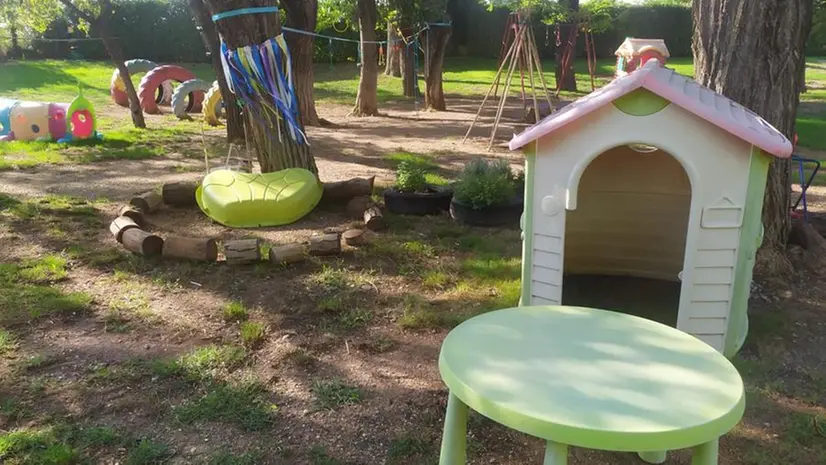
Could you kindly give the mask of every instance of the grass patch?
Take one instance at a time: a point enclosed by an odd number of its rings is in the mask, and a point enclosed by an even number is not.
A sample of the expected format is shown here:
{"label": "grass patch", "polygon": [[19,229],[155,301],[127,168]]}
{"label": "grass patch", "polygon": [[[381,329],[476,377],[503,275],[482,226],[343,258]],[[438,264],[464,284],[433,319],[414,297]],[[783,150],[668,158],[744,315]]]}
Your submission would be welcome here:
{"label": "grass patch", "polygon": [[[127,444],[112,428],[104,427],[90,427],[84,428],[74,425],[58,425],[40,428],[20,428],[0,434],[0,461],[5,465],[21,465],[26,464],[49,465],[72,465],[90,463],[95,463],[87,455],[99,448]],[[133,465],[145,465],[162,463],[156,460],[131,461],[127,459],[125,463]],[[139,448],[129,450],[129,458],[133,455]]]}
{"label": "grass patch", "polygon": [[10,332],[4,329],[0,328],[0,355],[4,355],[12,352],[16,349],[17,345],[17,338]]}
{"label": "grass patch", "polygon": [[406,295],[402,301],[402,313],[397,322],[401,328],[415,331],[420,330],[440,328],[448,325],[447,319],[441,311],[425,299],[416,295]]}
{"label": "grass patch", "polygon": [[438,269],[434,270],[426,270],[422,276],[422,283],[426,288],[435,289],[441,289],[445,287],[451,280],[450,275],[444,271]]}
{"label": "grass patch", "polygon": [[16,423],[26,418],[31,414],[31,410],[29,406],[12,397],[7,397],[0,404],[0,414],[5,418],[8,423]]}
{"label": "grass patch", "polygon": [[223,346],[212,346],[201,347],[173,361],[161,361],[153,363],[152,370],[154,374],[165,377],[174,376],[180,376],[192,381],[210,380],[241,365],[246,357],[246,350],[240,347],[227,345]]}
{"label": "grass patch", "polygon": [[261,454],[257,453],[246,453],[239,455],[235,455],[229,452],[221,451],[212,455],[207,461],[203,462],[206,465],[256,465],[264,462],[264,460]]}
{"label": "grass patch", "polygon": [[348,288],[351,283],[348,270],[342,268],[329,266],[325,264],[319,272],[315,273],[308,278],[309,282],[321,289],[324,293],[328,294],[342,291]]}
{"label": "grass patch", "polygon": [[365,327],[369,324],[373,317],[373,313],[368,310],[362,309],[352,309],[354,310],[344,311],[338,317],[338,325],[344,330],[353,330]]}
{"label": "grass patch", "polygon": [[65,260],[59,257],[48,255],[42,259],[29,261],[21,265],[0,263],[0,308],[5,309],[0,315],[0,325],[11,325],[34,321],[39,318],[50,315],[68,314],[87,310],[93,299],[90,295],[81,292],[65,293],[58,289],[44,283],[65,277]]}
{"label": "grass patch", "polygon": [[244,346],[252,348],[259,346],[266,339],[266,329],[263,323],[246,321],[240,324],[240,334],[242,342]]}
{"label": "grass patch", "polygon": [[357,387],[348,385],[341,380],[337,379],[331,380],[318,380],[313,383],[311,390],[315,397],[315,404],[318,409],[323,410],[333,410],[348,405],[355,404],[361,402],[363,395],[362,391]]}
{"label": "grass patch", "polygon": [[235,322],[246,321],[249,317],[249,311],[245,305],[241,302],[236,301],[232,301],[223,306],[221,311],[224,320],[228,322]]}
{"label": "grass patch", "polygon": [[426,183],[433,185],[440,186],[447,186],[450,182],[448,179],[440,175],[433,173],[425,173],[425,179]]}
{"label": "grass patch", "polygon": [[310,451],[311,461],[311,465],[344,465],[343,463],[329,455],[325,449],[321,446],[313,446]]}
{"label": "grass patch", "polygon": [[324,312],[338,312],[343,308],[344,300],[341,295],[332,295],[328,296],[325,296],[320,299],[317,304],[317,310]]}
{"label": "grass patch", "polygon": [[421,458],[427,457],[430,458],[435,452],[431,444],[421,439],[409,437],[396,438],[390,443],[388,451],[389,464],[397,463],[398,459],[408,458],[417,456]]}
{"label": "grass patch", "polygon": [[302,348],[298,348],[285,355],[284,360],[287,363],[306,369],[311,368],[316,362],[316,357],[310,352]]}
{"label": "grass patch", "polygon": [[398,166],[405,162],[411,165],[415,168],[419,168],[428,171],[439,169],[437,165],[430,156],[401,151],[403,152],[396,152],[385,155],[384,159],[390,163],[395,170]]}
{"label": "grass patch", "polygon": [[461,269],[465,274],[477,279],[486,280],[518,279],[521,275],[521,258],[517,257],[483,257],[476,258],[469,258],[463,261],[461,265]]}
{"label": "grass patch", "polygon": [[125,461],[125,465],[154,465],[166,463],[166,459],[170,458],[173,454],[169,447],[165,444],[147,440],[141,440],[137,446],[129,452]]}
{"label": "grass patch", "polygon": [[267,392],[261,384],[253,382],[242,382],[235,384],[221,384],[210,386],[205,394],[196,400],[188,402],[176,408],[175,413],[178,420],[186,424],[191,424],[204,421],[218,421],[234,424],[248,431],[256,431],[268,428],[273,422],[273,415],[277,411],[277,407],[266,399]]}

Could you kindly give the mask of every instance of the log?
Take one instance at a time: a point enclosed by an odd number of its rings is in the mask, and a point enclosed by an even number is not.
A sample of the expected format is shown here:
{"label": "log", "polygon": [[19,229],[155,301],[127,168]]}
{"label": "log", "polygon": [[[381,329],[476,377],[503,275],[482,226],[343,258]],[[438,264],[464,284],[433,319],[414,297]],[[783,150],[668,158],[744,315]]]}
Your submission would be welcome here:
{"label": "log", "polygon": [[162,191],[162,199],[164,204],[179,207],[187,207],[197,205],[195,194],[198,184],[193,182],[176,182],[172,183],[163,184]]}
{"label": "log", "polygon": [[177,258],[213,262],[217,260],[217,245],[215,240],[210,238],[195,238],[175,236],[166,237],[163,248],[163,257],[168,258]]}
{"label": "log", "polygon": [[310,255],[320,256],[329,255],[335,255],[341,252],[340,234],[336,233],[328,233],[330,234],[313,235],[309,241],[309,251]]}
{"label": "log", "polygon": [[138,228],[131,228],[124,231],[122,235],[122,241],[124,248],[132,252],[146,256],[157,256],[162,254],[164,242],[161,237],[151,234]]}
{"label": "log", "polygon": [[371,198],[367,196],[359,196],[353,198],[348,202],[346,207],[346,211],[349,217],[353,219],[363,219],[364,212],[371,206],[374,204]]}
{"label": "log", "polygon": [[233,265],[245,264],[257,262],[261,260],[259,240],[257,238],[253,239],[248,239],[224,241],[224,253],[227,263]]}
{"label": "log", "polygon": [[342,234],[342,238],[345,244],[352,246],[360,246],[365,244],[366,240],[365,231],[361,229],[351,229],[346,231]]}
{"label": "log", "polygon": [[344,203],[357,196],[369,196],[372,194],[375,177],[368,178],[354,178],[344,181],[323,183],[323,193],[321,202],[327,204]]}
{"label": "log", "polygon": [[383,216],[381,209],[375,205],[371,205],[368,209],[364,211],[363,216],[364,222],[366,227],[371,230],[376,231],[388,228],[387,227],[387,224]]}
{"label": "log", "polygon": [[133,220],[138,226],[142,228],[146,226],[146,221],[143,213],[131,205],[123,205],[119,211],[119,216],[124,216],[129,218]]}
{"label": "log", "polygon": [[301,243],[293,243],[285,245],[273,246],[269,252],[269,258],[271,262],[279,264],[288,264],[297,263],[305,260],[307,255],[306,245]]}
{"label": "log", "polygon": [[158,209],[163,204],[163,199],[160,194],[154,191],[148,191],[132,198],[129,203],[144,214],[150,213]]}
{"label": "log", "polygon": [[130,218],[125,216],[119,216],[112,221],[109,227],[110,231],[118,242],[123,242],[122,237],[125,231],[135,228],[139,229],[139,225],[134,221]]}

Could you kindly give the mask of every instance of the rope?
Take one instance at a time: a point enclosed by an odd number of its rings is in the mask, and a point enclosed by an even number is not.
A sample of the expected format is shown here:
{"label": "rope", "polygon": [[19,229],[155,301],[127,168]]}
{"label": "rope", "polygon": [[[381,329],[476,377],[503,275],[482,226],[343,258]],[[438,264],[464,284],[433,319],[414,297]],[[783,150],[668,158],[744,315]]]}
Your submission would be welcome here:
{"label": "rope", "polygon": [[[351,43],[362,43],[358,40],[326,35],[299,29],[296,29],[288,27],[282,27],[282,30],[286,32],[294,33],[332,40]],[[393,41],[394,44],[403,43],[407,43],[410,39],[427,30],[429,27],[424,27],[412,35]],[[364,43],[378,44],[379,45],[388,44],[388,41],[364,41]]]}

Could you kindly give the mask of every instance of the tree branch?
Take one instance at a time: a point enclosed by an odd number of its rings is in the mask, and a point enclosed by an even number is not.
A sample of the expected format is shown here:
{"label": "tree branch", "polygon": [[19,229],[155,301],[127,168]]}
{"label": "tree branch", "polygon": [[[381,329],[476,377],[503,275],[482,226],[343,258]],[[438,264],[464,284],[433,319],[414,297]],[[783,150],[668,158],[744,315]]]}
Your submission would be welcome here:
{"label": "tree branch", "polygon": [[94,22],[95,18],[90,14],[82,10],[73,4],[71,0],[59,0],[65,7],[72,11],[72,13],[90,23]]}

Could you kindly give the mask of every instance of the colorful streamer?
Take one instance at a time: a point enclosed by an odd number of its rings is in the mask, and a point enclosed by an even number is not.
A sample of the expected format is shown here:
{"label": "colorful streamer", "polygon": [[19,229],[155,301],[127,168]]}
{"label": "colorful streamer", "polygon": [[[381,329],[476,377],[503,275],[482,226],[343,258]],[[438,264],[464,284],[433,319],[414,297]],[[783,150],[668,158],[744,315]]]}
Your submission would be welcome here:
{"label": "colorful streamer", "polygon": [[276,126],[284,124],[292,140],[299,144],[307,143],[307,139],[300,126],[299,119],[298,99],[295,94],[290,55],[284,36],[281,34],[260,44],[247,46],[230,51],[225,43],[221,43],[221,57],[224,70],[231,91],[238,96],[253,117],[265,125]]}

